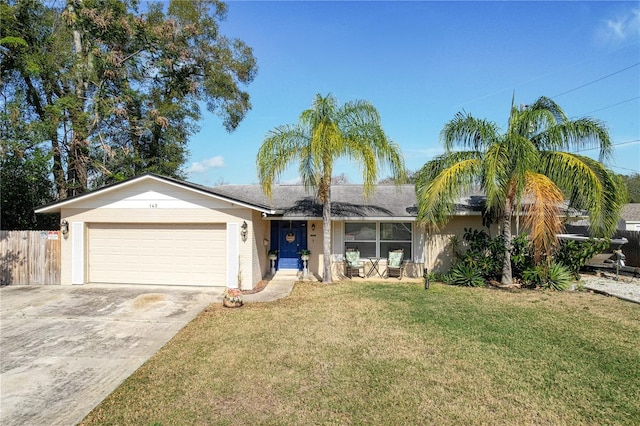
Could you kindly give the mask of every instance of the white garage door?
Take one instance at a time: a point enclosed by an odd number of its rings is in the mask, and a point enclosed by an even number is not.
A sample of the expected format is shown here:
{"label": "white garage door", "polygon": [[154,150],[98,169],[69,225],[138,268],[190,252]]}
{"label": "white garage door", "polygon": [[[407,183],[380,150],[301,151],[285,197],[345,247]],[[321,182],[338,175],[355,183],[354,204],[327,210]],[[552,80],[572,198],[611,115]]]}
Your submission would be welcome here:
{"label": "white garage door", "polygon": [[149,284],[215,286],[226,286],[226,230],[224,224],[209,224],[205,225],[191,224],[180,225],[150,224],[90,224],[88,228],[89,234],[88,260],[89,282],[96,283]]}

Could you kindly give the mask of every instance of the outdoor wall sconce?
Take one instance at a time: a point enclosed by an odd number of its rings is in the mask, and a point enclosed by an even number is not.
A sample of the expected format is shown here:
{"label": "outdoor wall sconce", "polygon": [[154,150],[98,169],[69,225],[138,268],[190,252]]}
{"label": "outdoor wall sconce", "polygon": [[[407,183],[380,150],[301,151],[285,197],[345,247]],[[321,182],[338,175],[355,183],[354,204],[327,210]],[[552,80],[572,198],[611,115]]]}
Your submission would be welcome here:
{"label": "outdoor wall sconce", "polygon": [[67,235],[69,230],[69,225],[67,221],[63,219],[60,224],[60,228],[63,235]]}
{"label": "outdoor wall sconce", "polygon": [[243,242],[246,242],[248,233],[247,229],[248,227],[248,226],[245,220],[242,224],[241,227],[241,237]]}
{"label": "outdoor wall sconce", "polygon": [[311,230],[314,231],[315,231],[315,224],[312,224],[311,226]]}

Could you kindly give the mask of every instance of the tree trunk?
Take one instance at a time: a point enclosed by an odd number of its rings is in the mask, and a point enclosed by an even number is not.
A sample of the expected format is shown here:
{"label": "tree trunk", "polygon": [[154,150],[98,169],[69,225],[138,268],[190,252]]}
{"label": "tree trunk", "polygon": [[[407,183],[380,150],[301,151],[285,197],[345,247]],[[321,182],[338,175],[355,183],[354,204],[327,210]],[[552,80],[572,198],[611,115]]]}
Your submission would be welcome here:
{"label": "tree trunk", "polygon": [[505,245],[505,249],[501,284],[505,286],[509,286],[513,284],[511,262],[510,258],[512,245],[511,240],[511,228],[512,206],[512,200],[508,197],[507,197],[504,208],[502,220],[502,235]]}
{"label": "tree trunk", "polygon": [[59,142],[56,135],[52,135],[50,139],[51,139],[53,156],[53,162],[52,171],[57,194],[59,199],[63,199],[67,198],[67,190],[66,179],[62,162],[62,154]]}
{"label": "tree trunk", "polygon": [[88,122],[85,110],[87,95],[87,83],[86,74],[89,67],[88,59],[84,53],[81,33],[76,27],[76,14],[72,2],[67,2],[68,11],[73,18],[72,27],[73,43],[76,60],[74,65],[75,83],[74,95],[78,104],[72,106],[68,112],[68,116],[72,130],[68,161],[67,180],[67,196],[73,196],[84,193],[87,188],[87,181],[89,158],[89,144],[87,139],[88,131]]}
{"label": "tree trunk", "polygon": [[43,105],[54,105],[54,91],[50,84],[44,84],[45,90],[45,98],[43,101],[29,77],[25,77],[25,81],[27,86],[27,95],[30,100],[30,104],[34,105],[36,113],[43,123],[48,123],[46,134],[51,143],[53,161],[52,170],[56,192],[59,200],[67,198],[67,191],[66,178],[63,163],[63,155],[58,133],[59,119],[59,115],[49,112]]}
{"label": "tree trunk", "polygon": [[74,129],[69,155],[68,176],[67,188],[68,196],[70,197],[84,193],[87,190],[88,182],[89,146],[87,138],[83,134],[79,134]]}
{"label": "tree trunk", "polygon": [[323,277],[323,283],[332,283],[331,264],[331,189],[330,185],[327,185],[325,202],[323,204]]}

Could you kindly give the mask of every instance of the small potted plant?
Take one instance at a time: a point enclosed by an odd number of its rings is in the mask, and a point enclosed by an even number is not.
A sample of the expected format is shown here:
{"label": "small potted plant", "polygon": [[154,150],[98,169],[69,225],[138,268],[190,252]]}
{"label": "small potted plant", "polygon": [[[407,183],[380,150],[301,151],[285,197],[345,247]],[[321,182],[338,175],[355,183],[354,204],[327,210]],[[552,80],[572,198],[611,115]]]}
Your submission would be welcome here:
{"label": "small potted plant", "polygon": [[277,250],[279,249],[272,249],[268,251],[268,256],[270,260],[276,260],[278,256],[279,251]]}
{"label": "small potted plant", "polygon": [[311,253],[308,249],[303,249],[300,251],[301,259],[304,260],[308,260]]}
{"label": "small potted plant", "polygon": [[243,304],[243,298],[242,291],[237,288],[231,288],[227,287],[223,294],[223,306],[228,307],[241,307]]}

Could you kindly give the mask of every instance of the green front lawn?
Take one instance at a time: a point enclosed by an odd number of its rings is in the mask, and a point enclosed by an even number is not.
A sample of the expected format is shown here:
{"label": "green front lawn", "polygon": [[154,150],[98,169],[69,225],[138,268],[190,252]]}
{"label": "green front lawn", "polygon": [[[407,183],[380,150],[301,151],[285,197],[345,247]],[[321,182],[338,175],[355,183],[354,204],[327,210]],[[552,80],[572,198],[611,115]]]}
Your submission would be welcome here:
{"label": "green front lawn", "polygon": [[537,291],[502,291],[483,288],[461,288],[435,284],[426,292],[420,284],[379,283],[297,284],[290,298],[272,303],[247,305],[239,310],[213,305],[207,309],[89,414],[82,424],[182,425],[187,424],[457,424],[636,424],[640,416],[640,305],[585,292],[548,293]]}

